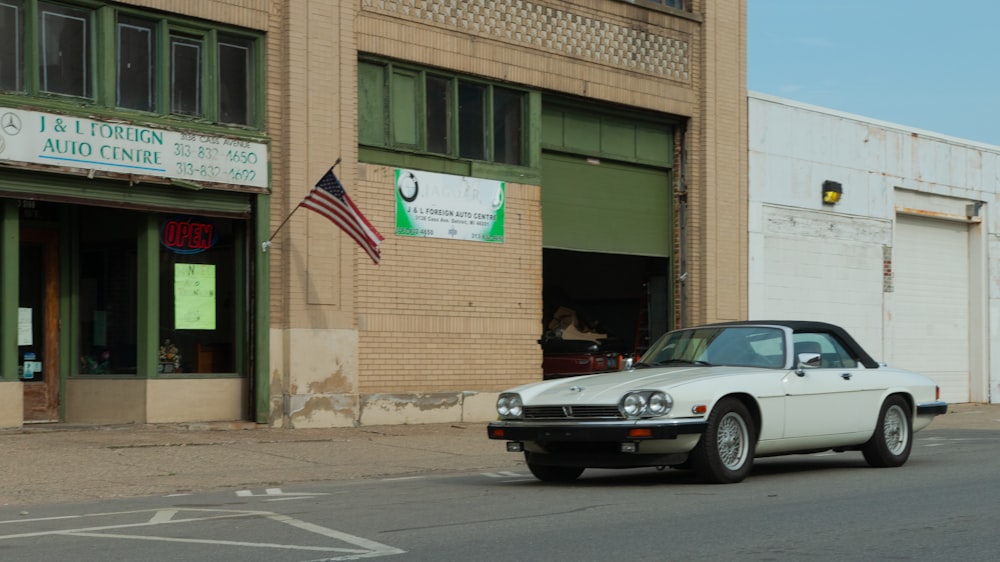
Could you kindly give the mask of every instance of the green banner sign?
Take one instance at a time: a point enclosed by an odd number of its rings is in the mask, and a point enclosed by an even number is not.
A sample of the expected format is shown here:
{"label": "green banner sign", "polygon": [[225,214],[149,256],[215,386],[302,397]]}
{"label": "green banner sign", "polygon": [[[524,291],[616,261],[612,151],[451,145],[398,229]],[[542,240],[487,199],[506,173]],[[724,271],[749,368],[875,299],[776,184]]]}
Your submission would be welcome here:
{"label": "green banner sign", "polygon": [[504,243],[505,186],[503,182],[421,171],[396,169],[396,236],[444,238],[481,242]]}

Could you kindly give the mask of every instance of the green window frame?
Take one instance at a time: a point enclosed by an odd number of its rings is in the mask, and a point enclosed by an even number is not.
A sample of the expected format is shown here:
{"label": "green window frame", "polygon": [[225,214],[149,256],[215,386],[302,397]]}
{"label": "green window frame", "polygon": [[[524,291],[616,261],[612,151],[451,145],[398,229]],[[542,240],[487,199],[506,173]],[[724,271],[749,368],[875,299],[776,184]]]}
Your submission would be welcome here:
{"label": "green window frame", "polygon": [[[362,148],[362,158],[377,163],[408,165],[418,161],[423,168],[448,172],[489,177],[517,177],[520,182],[536,177],[539,155],[536,123],[540,122],[540,94],[524,88],[463,75],[399,62],[362,57],[358,64],[358,141]],[[397,158],[387,157],[387,153],[397,153]]]}
{"label": "green window frame", "polygon": [[[216,124],[260,130],[264,124],[264,35],[259,32],[93,0],[0,0],[5,34],[0,41],[0,101],[14,97],[23,105],[25,96],[33,98],[37,105],[54,109],[67,109],[98,106],[111,113],[134,114],[211,125]],[[58,38],[52,32],[62,30]]]}

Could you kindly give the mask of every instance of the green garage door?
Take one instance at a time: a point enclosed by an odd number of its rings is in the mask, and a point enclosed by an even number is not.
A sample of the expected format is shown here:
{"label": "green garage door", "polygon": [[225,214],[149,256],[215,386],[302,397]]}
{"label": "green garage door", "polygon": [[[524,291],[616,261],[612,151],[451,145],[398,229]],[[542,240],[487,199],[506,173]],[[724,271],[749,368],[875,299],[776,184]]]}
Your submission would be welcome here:
{"label": "green garage door", "polygon": [[586,157],[546,152],[543,157],[541,201],[543,225],[543,245],[547,248],[635,255],[669,257],[672,249],[672,203],[669,171],[592,159]]}

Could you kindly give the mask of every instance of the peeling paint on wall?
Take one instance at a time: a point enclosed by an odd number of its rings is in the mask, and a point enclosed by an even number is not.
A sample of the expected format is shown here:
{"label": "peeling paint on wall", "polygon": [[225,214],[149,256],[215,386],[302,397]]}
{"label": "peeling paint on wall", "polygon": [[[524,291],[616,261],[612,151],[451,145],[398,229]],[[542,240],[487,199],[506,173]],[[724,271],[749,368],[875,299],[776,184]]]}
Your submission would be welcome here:
{"label": "peeling paint on wall", "polygon": [[292,428],[339,427],[349,427],[357,425],[356,421],[357,401],[356,397],[342,394],[307,395],[286,395],[285,400],[286,415]]}
{"label": "peeling paint on wall", "polygon": [[309,394],[325,394],[349,392],[352,388],[351,382],[341,371],[338,364],[338,370],[334,372],[328,377],[319,381],[309,382],[308,389]]}
{"label": "peeling paint on wall", "polygon": [[365,396],[361,398],[359,419],[362,425],[379,425],[389,423],[438,423],[462,421],[463,393],[435,393],[433,394],[374,394]]}

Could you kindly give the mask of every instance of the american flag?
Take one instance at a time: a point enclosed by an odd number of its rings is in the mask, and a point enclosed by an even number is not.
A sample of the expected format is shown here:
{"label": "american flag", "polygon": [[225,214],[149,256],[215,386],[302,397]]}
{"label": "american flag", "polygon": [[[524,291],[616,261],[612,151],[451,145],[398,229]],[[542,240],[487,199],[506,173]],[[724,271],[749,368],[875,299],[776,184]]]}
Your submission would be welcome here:
{"label": "american flag", "polygon": [[332,221],[357,242],[367,253],[376,265],[380,263],[380,253],[379,246],[384,238],[368,221],[348,196],[344,188],[331,169],[327,171],[312,189],[300,205],[317,212]]}

